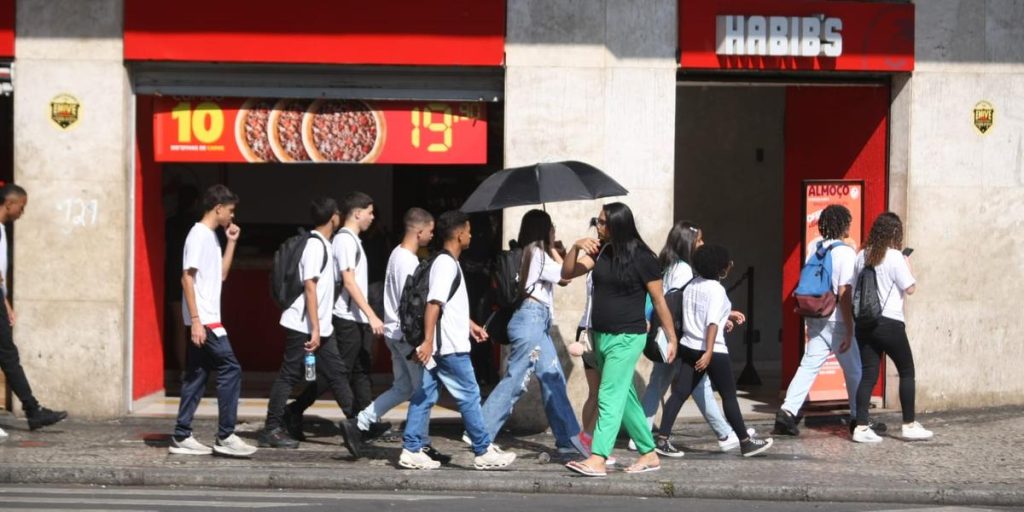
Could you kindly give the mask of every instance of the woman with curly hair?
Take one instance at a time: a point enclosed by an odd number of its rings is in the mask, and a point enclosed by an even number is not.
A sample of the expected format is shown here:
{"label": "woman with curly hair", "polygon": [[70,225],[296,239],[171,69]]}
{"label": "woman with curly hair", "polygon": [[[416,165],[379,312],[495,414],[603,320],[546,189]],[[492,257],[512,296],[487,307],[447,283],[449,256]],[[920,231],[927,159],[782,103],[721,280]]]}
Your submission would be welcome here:
{"label": "woman with curly hair", "polygon": [[880,360],[887,354],[895,363],[899,376],[899,394],[903,420],[902,438],[915,440],[930,439],[934,435],[915,420],[915,366],[905,327],[904,298],[916,292],[916,282],[912,273],[909,256],[903,254],[903,224],[896,214],[888,212],[879,216],[872,226],[866,246],[858,255],[855,266],[855,284],[862,272],[873,270],[881,315],[875,322],[858,322],[856,329],[862,363],[862,378],[856,394],[856,421],[852,436],[855,442],[875,443],[882,441],[868,422],[867,412],[871,394],[878,377]]}

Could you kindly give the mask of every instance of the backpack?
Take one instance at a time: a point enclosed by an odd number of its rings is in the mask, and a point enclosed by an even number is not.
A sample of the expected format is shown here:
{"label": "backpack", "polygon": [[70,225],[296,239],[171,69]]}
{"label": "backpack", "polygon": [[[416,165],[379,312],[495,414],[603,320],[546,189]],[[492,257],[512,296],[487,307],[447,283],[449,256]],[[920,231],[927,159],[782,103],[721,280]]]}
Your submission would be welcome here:
{"label": "backpack", "polygon": [[519,282],[524,255],[523,249],[514,240],[509,243],[509,250],[500,252],[496,260],[492,280],[497,308],[489,316],[484,325],[490,340],[502,344],[509,344],[510,340],[507,331],[507,327],[512,317],[532,291],[532,287],[525,295],[521,291]]}
{"label": "backpack", "polygon": [[838,241],[826,248],[820,241],[815,252],[802,268],[798,284],[792,295],[796,302],[795,312],[802,316],[812,318],[824,318],[830,316],[836,307],[837,298],[832,286],[832,262],[831,251],[836,247],[844,244]]}
{"label": "backpack", "polygon": [[[683,291],[694,281],[692,279],[680,288],[672,289],[665,293],[664,297],[668,308],[672,316],[674,326],[677,337],[681,337],[683,330]],[[664,335],[661,328],[661,320],[658,314],[653,314],[650,320],[650,329],[648,330],[646,343],[643,352],[645,356],[653,362],[658,363],[665,363],[660,347],[658,339]]]}
{"label": "backpack", "polygon": [[891,286],[884,302],[879,303],[879,291],[877,283],[877,273],[874,267],[865,265],[858,277],[853,297],[853,316],[856,331],[864,330],[869,331],[874,329],[882,315],[885,306],[892,292]]}
{"label": "backpack", "polygon": [[[425,333],[424,322],[429,293],[429,278],[432,265],[442,253],[452,257],[448,251],[441,251],[434,254],[419,264],[416,269],[406,280],[399,303],[398,312],[404,341],[413,347],[417,347],[422,343]],[[457,275],[452,285],[448,298],[449,302],[456,293],[461,281],[461,270],[457,266]],[[435,329],[435,336],[439,339],[439,329]]]}
{"label": "backpack", "polygon": [[[288,309],[303,293],[304,287],[299,274],[299,267],[307,241],[311,238],[319,238],[311,232],[299,229],[299,233],[285,240],[275,252],[270,277],[270,285],[271,295],[276,304],[282,309]],[[325,249],[320,273],[322,274],[327,264],[327,244],[320,239]]]}

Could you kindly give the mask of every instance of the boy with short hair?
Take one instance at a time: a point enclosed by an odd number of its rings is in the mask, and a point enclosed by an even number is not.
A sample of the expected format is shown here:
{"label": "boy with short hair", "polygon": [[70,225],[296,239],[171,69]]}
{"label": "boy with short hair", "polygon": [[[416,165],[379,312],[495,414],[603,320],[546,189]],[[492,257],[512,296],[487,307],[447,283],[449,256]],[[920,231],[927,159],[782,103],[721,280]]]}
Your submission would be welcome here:
{"label": "boy with short hair", "polygon": [[[357,419],[358,427],[364,436],[372,435],[375,426],[382,425],[380,421],[383,415],[401,403],[407,401],[422,384],[422,365],[410,358],[412,347],[404,341],[398,312],[403,290],[407,280],[414,273],[420,262],[417,252],[428,245],[433,238],[434,226],[434,217],[424,209],[413,207],[404,216],[405,232],[401,243],[392,252],[387,263],[384,294],[384,331],[385,341],[392,355],[393,385],[380,395],[368,406],[359,413]],[[442,454],[428,444],[422,450],[433,459],[444,462],[450,461],[450,457]]]}
{"label": "boy with short hair", "polygon": [[[205,193],[202,202],[204,210],[203,218],[193,226],[186,239],[183,251],[183,319],[191,334],[186,356],[186,369],[183,379],[177,424],[169,448],[171,454],[196,455],[216,453],[229,456],[250,457],[257,449],[234,434],[240,393],[241,369],[221,321],[220,303],[222,283],[228,276],[241,229],[233,222],[238,197],[222,184],[211,186]],[[196,409],[204,393],[209,374],[215,370],[217,374],[217,387],[219,428],[213,448],[200,443],[192,434],[191,424]],[[225,230],[227,245],[223,254],[215,230],[219,227]]]}
{"label": "boy with short hair", "polygon": [[832,289],[837,299],[835,310],[827,318],[806,318],[808,341],[801,363],[788,388],[784,402],[777,413],[773,433],[777,435],[800,435],[797,425],[800,411],[818,374],[831,353],[835,354],[844,374],[848,393],[851,418],[856,418],[856,403],[855,398],[862,370],[859,350],[853,337],[852,287],[856,257],[856,251],[843,241],[848,237],[853,216],[846,207],[839,205],[829,205],[820,213],[818,229],[823,240],[807,248],[807,261],[816,256],[815,251],[831,249],[831,268]]}
{"label": "boy with short hair", "polygon": [[[15,313],[8,296],[9,291],[8,280],[8,243],[5,223],[19,220],[27,204],[27,190],[15,184],[7,183],[0,191],[0,291],[3,295],[4,304],[0,309],[0,366],[13,392],[22,403],[22,407],[26,415],[30,430],[35,430],[59,422],[67,417],[66,411],[55,411],[41,406],[34,396],[20,361],[19,351],[13,340],[13,327],[16,321]],[[0,428],[0,442],[8,437],[7,433]]]}
{"label": "boy with short hair", "polygon": [[[286,338],[283,359],[278,376],[271,388],[265,427],[258,440],[261,447],[298,448],[299,440],[286,430],[290,417],[285,404],[293,388],[304,377],[304,359],[307,353],[316,353],[317,373],[325,379],[339,405],[346,414],[353,414],[351,391],[340,372],[341,360],[335,338],[332,317],[335,289],[335,270],[333,252],[330,248],[330,237],[342,222],[337,203],[333,198],[322,197],[311,201],[310,212],[315,229],[311,230],[299,261],[298,276],[303,285],[303,292],[281,315],[280,324],[285,328]],[[297,427],[301,434],[301,424]]]}
{"label": "boy with short hair", "polygon": [[511,464],[516,458],[515,453],[506,453],[492,443],[482,416],[479,389],[470,357],[470,337],[479,342],[487,341],[488,336],[485,330],[470,319],[467,286],[458,261],[463,250],[469,247],[471,238],[470,223],[467,215],[459,211],[448,211],[439,218],[437,228],[444,241],[444,250],[433,262],[429,271],[429,289],[424,317],[424,339],[414,351],[413,357],[425,367],[420,389],[414,392],[410,402],[399,465],[409,469],[437,469],[442,463],[432,459],[423,449],[428,443],[430,412],[438,397],[438,384],[443,383],[457,402],[475,454],[474,467],[481,470],[502,468]]}
{"label": "boy with short hair", "polygon": [[[383,334],[383,323],[372,309],[367,300],[368,286],[368,270],[366,258],[359,235],[370,227],[375,217],[373,199],[365,193],[354,191],[346,195],[341,202],[341,214],[345,224],[334,236],[332,247],[337,270],[340,274],[342,290],[334,304],[333,325],[341,362],[337,370],[351,391],[345,394],[353,397],[344,409],[346,417],[339,425],[346,445],[355,457],[359,457],[359,446],[362,441],[355,414],[370,404],[372,400],[370,371],[372,366],[371,355],[374,336]],[[319,370],[316,384],[307,386],[299,398],[289,406],[289,423],[301,425],[302,414],[329,387]]]}

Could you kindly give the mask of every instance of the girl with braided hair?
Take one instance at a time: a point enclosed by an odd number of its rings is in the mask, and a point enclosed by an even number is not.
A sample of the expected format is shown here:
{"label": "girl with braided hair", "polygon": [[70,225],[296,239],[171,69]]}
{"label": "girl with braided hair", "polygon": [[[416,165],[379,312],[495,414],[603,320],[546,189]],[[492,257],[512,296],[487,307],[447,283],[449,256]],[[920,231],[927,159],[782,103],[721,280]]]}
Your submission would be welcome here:
{"label": "girl with braided hair", "polygon": [[881,305],[881,316],[873,326],[858,325],[856,331],[862,363],[862,378],[856,393],[856,421],[852,436],[855,442],[877,443],[882,440],[870,426],[866,417],[872,390],[878,377],[880,360],[887,354],[896,365],[899,376],[899,393],[903,419],[902,438],[918,440],[930,438],[934,435],[915,420],[915,370],[912,352],[906,332],[904,312],[904,297],[916,292],[916,282],[911,270],[909,257],[901,252],[903,248],[903,224],[895,213],[887,212],[879,216],[872,226],[865,248],[858,254],[855,266],[855,283],[866,267],[874,270],[878,300]]}

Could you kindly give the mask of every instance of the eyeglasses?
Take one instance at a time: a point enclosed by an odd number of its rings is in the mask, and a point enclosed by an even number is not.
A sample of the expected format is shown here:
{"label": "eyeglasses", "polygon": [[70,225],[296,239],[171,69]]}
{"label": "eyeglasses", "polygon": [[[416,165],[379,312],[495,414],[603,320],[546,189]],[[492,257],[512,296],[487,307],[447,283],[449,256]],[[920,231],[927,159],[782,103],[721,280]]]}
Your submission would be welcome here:
{"label": "eyeglasses", "polygon": [[597,217],[592,217],[590,220],[590,227],[606,226],[606,221],[601,219]]}

